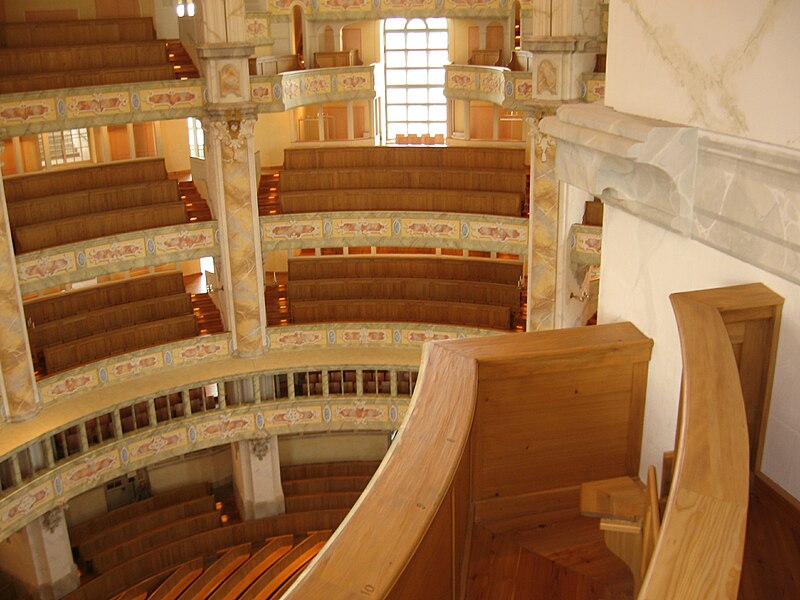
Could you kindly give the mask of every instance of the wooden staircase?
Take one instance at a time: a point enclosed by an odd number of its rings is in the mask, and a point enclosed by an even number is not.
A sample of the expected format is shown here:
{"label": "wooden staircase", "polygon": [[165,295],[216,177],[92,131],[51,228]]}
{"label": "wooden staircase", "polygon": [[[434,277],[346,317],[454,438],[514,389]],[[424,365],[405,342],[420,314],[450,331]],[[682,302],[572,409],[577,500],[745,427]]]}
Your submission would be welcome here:
{"label": "wooden staircase", "polygon": [[267,322],[269,326],[282,325],[286,325],[290,323],[291,317],[287,286],[288,280],[288,273],[276,273],[277,283],[275,283],[272,271],[265,274],[265,298]]}
{"label": "wooden staircase", "polygon": [[583,517],[574,509],[478,524],[473,532],[466,599],[471,600],[493,600],[497,598],[524,598],[532,600],[549,600],[567,597],[571,600],[631,600],[633,596],[633,579],[626,565],[608,550],[598,527],[598,519]]}
{"label": "wooden staircase", "polygon": [[187,217],[189,222],[200,222],[214,220],[206,199],[202,198],[199,191],[192,180],[178,181],[179,195],[186,208]]}
{"label": "wooden staircase", "polygon": [[181,80],[192,79],[200,77],[199,71],[192,61],[182,44],[179,40],[168,40],[166,44],[168,60],[173,66],[176,79]]}
{"label": "wooden staircase", "polygon": [[200,293],[196,294],[191,294],[191,299],[193,310],[198,326],[199,335],[223,333],[224,328],[220,312],[216,305],[207,293]]}
{"label": "wooden staircase", "polygon": [[280,212],[279,191],[280,169],[275,167],[263,168],[257,194],[258,202],[258,210],[259,216],[265,216],[279,214]]}

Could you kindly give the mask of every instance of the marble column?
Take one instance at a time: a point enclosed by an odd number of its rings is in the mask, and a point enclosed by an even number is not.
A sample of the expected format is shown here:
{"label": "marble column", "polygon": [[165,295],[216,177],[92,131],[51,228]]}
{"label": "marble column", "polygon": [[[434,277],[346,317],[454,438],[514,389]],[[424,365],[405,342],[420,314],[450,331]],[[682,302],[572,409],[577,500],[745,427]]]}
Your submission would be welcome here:
{"label": "marble column", "polygon": [[25,587],[30,595],[41,600],[54,600],[63,597],[78,587],[80,583],[79,573],[73,559],[67,527],[62,508],[58,506],[30,523],[23,529],[13,534],[0,544],[0,564],[3,570],[12,576]]}
{"label": "marble column", "polygon": [[208,118],[203,121],[206,134],[207,167],[209,175],[209,192],[218,209],[218,219],[223,241],[220,275],[226,300],[225,304],[231,311],[227,316],[233,336],[235,354],[244,357],[258,356],[265,351],[266,314],[264,292],[264,273],[256,192],[256,179],[253,142],[254,115],[238,109],[210,110]]}
{"label": "marble column", "polygon": [[233,443],[232,451],[234,490],[237,507],[243,520],[259,519],[285,513],[285,503],[280,474],[280,467],[277,436],[271,436],[263,438]]}
{"label": "marble column", "polygon": [[554,139],[534,127],[531,136],[531,156],[532,182],[530,214],[528,280],[528,307],[526,331],[535,331],[553,329],[555,325],[556,270],[557,266],[558,234],[559,188],[555,168],[556,143]]}
{"label": "marble column", "polygon": [[34,374],[23,306],[19,288],[16,260],[11,237],[5,193],[2,185],[0,185],[0,320],[1,325],[0,364],[4,390],[2,402],[3,412],[7,421],[21,421],[33,416],[40,410],[41,404]]}

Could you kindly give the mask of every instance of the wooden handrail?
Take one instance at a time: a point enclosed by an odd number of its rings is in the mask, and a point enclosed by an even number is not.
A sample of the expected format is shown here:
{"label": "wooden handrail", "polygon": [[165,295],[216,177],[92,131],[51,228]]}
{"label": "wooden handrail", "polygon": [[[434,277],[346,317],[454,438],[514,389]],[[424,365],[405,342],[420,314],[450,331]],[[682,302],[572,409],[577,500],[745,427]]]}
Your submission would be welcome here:
{"label": "wooden handrail", "polygon": [[675,294],[671,298],[678,324],[683,356],[683,392],[673,481],[660,534],[638,599],[732,599],[737,597],[744,543],[747,512],[749,472],[749,449],[747,425],[739,376],[729,337],[718,309],[685,295]]}

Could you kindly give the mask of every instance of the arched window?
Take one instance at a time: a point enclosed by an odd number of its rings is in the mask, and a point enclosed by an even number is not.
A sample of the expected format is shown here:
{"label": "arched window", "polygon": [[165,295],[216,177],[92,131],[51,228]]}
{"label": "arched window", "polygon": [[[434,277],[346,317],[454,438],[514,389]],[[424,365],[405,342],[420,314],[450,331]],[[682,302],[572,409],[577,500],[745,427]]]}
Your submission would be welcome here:
{"label": "arched window", "polygon": [[447,104],[443,91],[445,79],[444,64],[449,64],[447,18],[412,19],[391,18],[384,21],[386,106],[386,123],[387,139],[394,140],[397,135],[416,134],[446,134]]}

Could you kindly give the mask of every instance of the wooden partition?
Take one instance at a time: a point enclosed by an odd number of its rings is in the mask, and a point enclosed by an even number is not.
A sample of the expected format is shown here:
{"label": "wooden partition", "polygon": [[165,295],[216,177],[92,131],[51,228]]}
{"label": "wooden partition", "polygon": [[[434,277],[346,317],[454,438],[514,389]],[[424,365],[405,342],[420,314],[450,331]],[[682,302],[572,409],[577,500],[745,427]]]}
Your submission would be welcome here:
{"label": "wooden partition", "polygon": [[5,23],[0,27],[5,47],[14,48],[53,46],[66,46],[82,44],[97,44],[121,42],[145,42],[155,40],[155,31],[151,17],[104,19],[88,19],[42,22]]}
{"label": "wooden partition", "polygon": [[346,147],[300,148],[286,149],[284,156],[285,169],[334,169],[360,167],[379,168],[397,168],[428,167],[466,169],[525,170],[525,151],[521,149],[461,147],[428,148],[424,147],[383,147]]}
{"label": "wooden partition", "polygon": [[576,501],[579,483],[600,474],[635,474],[638,468],[646,376],[651,342],[628,323],[575,329],[432,343],[425,347],[421,377],[409,414],[390,450],[362,498],[318,558],[284,596],[286,600],[313,598],[462,598],[467,585],[465,560],[474,519],[500,513],[519,516],[568,496]]}
{"label": "wooden partition", "polygon": [[325,52],[314,52],[315,68],[346,67],[351,66],[356,66],[361,64],[358,50],[354,49],[352,50]]}

